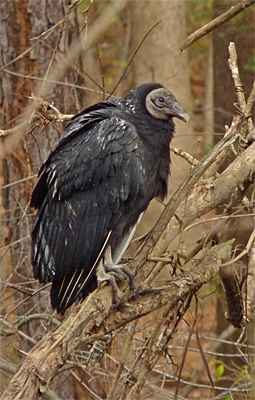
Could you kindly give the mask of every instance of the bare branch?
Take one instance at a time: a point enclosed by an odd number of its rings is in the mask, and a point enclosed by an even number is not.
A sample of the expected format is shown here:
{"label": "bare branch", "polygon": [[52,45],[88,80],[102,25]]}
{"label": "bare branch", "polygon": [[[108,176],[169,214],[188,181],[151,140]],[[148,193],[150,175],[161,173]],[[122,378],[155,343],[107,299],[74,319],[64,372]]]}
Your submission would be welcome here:
{"label": "bare branch", "polygon": [[237,55],[235,45],[233,42],[230,42],[228,50],[229,50],[229,55],[228,64],[231,70],[232,75],[234,83],[236,94],[238,100],[238,104],[240,108],[240,109],[243,113],[245,112],[246,104],[245,98],[243,90],[243,86],[240,79],[238,67],[237,62]]}
{"label": "bare branch", "polygon": [[205,25],[201,28],[194,32],[186,38],[182,45],[180,49],[182,51],[186,49],[190,46],[195,42],[215,29],[219,26],[223,24],[241,12],[248,7],[249,7],[255,3],[255,0],[246,0],[240,2],[234,6],[233,6],[227,11]]}
{"label": "bare branch", "polygon": [[[6,138],[11,135],[14,135],[30,126],[35,122],[39,121],[41,117],[45,118],[49,121],[69,121],[73,118],[74,114],[63,114],[52,104],[51,104],[39,97],[36,97],[32,92],[31,98],[34,102],[34,110],[31,118],[28,120],[13,128],[5,130],[0,130],[0,139]],[[28,134],[35,128],[32,126],[27,133]],[[53,113],[49,112],[49,110],[55,111]]]}
{"label": "bare branch", "polygon": [[247,100],[247,103],[245,111],[245,115],[247,115],[248,116],[251,112],[251,110],[253,106],[255,99],[255,79],[253,83],[252,89],[249,96]]}
{"label": "bare branch", "polygon": [[79,311],[75,316],[71,314],[55,331],[48,334],[31,350],[26,359],[3,393],[2,399],[7,400],[16,399],[33,400],[40,392],[44,393],[52,379],[64,365],[68,354],[72,354],[78,346],[90,344],[99,339],[128,323],[144,315],[165,305],[174,308],[175,304],[186,297],[191,292],[195,292],[206,282],[217,274],[220,265],[223,260],[229,257],[232,248],[233,240],[204,252],[201,262],[188,272],[171,281],[167,286],[159,288],[143,288],[135,299],[129,299],[123,302],[118,310],[111,310],[112,301],[110,291],[107,286],[98,292],[94,292],[82,305]]}
{"label": "bare branch", "polygon": [[243,86],[240,78],[238,66],[237,61],[237,54],[235,44],[232,42],[230,42],[228,50],[229,50],[229,57],[228,62],[232,75],[234,83],[236,95],[237,96],[238,104],[239,111],[241,111],[246,119],[248,124],[248,130],[244,124],[243,131],[240,136],[244,139],[250,134],[252,133],[253,129],[253,125],[250,113],[255,99],[255,81],[254,81],[252,89],[247,101],[247,105],[245,98],[243,90]]}
{"label": "bare branch", "polygon": [[197,165],[199,161],[197,160],[192,156],[182,149],[174,147],[171,144],[170,147],[170,151],[171,151],[175,154],[182,157],[184,159],[190,164],[193,166]]}

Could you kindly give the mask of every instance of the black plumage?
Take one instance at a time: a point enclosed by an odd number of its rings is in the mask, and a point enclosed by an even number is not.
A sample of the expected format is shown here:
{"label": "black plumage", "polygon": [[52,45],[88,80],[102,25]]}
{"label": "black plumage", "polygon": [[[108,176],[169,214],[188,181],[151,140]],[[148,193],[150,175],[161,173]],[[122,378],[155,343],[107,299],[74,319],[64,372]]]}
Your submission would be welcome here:
{"label": "black plumage", "polygon": [[133,288],[132,274],[127,267],[117,265],[132,234],[132,229],[140,216],[154,197],[164,198],[167,192],[167,183],[170,165],[169,145],[174,133],[173,116],[185,121],[189,118],[182,109],[173,95],[160,84],[149,83],[138,86],[128,93],[126,97],[100,102],[78,113],[68,125],[62,137],[40,169],[38,182],[32,194],[31,206],[37,208],[38,212],[32,233],[32,263],[35,277],[42,283],[52,281],[51,296],[52,306],[62,313],[76,300],[84,298],[88,293],[96,288],[97,281],[109,280],[114,290],[116,277],[121,280],[127,278]]}

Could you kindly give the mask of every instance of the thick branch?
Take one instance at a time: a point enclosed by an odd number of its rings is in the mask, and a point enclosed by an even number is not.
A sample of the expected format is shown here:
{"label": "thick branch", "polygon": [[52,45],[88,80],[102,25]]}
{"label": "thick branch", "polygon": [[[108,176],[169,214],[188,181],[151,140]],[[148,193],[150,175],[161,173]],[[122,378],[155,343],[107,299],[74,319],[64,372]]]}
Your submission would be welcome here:
{"label": "thick branch", "polygon": [[[204,214],[203,209],[198,208],[196,204],[192,202],[191,209],[188,211],[189,201],[187,203],[187,198],[192,188],[198,194],[195,200],[199,202],[205,197],[200,194],[205,192],[206,188],[203,183],[200,188],[197,184],[199,178],[203,175],[222,152],[229,148],[238,136],[238,130],[240,127],[241,121],[241,117],[237,117],[233,121],[228,133],[191,171],[175,193],[164,210],[154,228],[148,236],[145,241],[141,252],[139,253],[134,261],[135,268],[141,269],[141,273],[145,272],[142,268],[144,261],[152,256],[153,257],[160,257],[167,249],[172,240],[176,237],[182,228],[197,218]],[[205,208],[210,210],[214,208],[213,204],[211,205],[205,202]],[[183,224],[179,223],[184,219],[182,218],[186,218],[187,222]],[[144,275],[141,281],[145,280],[146,276]],[[174,217],[177,213],[178,218]],[[158,246],[154,246],[156,242]]]}
{"label": "thick branch", "polygon": [[199,265],[197,265],[188,272],[171,281],[168,285],[158,289],[144,288],[136,298],[124,302],[118,310],[111,310],[111,297],[108,286],[90,296],[83,304],[77,315],[72,315],[53,332],[48,333],[30,352],[22,366],[13,378],[2,395],[2,400],[32,400],[47,389],[49,383],[64,365],[68,355],[73,353],[77,346],[90,344],[117,329],[138,318],[166,305],[173,308],[177,302],[185,299],[188,294],[195,292],[205,283],[217,274],[222,261],[228,258],[232,249],[233,240],[206,251]]}

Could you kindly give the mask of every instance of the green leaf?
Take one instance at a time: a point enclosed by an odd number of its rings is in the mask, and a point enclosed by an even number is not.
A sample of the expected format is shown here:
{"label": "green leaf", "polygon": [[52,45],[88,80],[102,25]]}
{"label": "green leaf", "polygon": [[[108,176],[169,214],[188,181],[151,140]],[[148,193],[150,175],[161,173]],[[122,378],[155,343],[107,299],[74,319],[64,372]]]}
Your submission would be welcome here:
{"label": "green leaf", "polygon": [[222,376],[224,372],[224,367],[223,363],[220,363],[216,368],[216,379],[219,380]]}

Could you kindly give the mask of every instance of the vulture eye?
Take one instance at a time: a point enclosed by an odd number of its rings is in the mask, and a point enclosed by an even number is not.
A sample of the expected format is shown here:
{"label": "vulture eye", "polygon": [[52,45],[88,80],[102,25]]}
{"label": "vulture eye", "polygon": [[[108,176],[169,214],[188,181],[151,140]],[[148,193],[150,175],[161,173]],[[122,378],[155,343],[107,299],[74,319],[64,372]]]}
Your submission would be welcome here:
{"label": "vulture eye", "polygon": [[161,97],[157,97],[155,100],[155,105],[159,107],[163,107],[165,103],[165,101],[164,97],[160,96]]}

